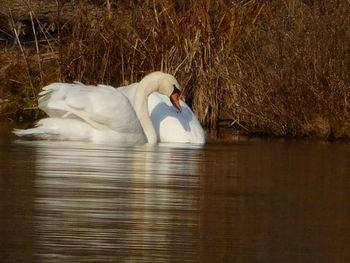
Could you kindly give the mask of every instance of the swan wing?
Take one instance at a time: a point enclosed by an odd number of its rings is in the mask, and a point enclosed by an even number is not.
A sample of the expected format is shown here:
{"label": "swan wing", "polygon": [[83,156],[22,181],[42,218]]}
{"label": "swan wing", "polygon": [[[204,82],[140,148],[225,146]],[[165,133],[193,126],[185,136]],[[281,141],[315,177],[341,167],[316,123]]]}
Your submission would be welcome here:
{"label": "swan wing", "polygon": [[129,133],[137,133],[142,132],[142,128],[134,110],[128,99],[119,91],[110,86],[103,85],[95,86],[89,86],[77,82],[73,84],[59,83],[54,83],[44,87],[40,94],[39,103],[39,107],[47,113],[50,117],[61,118],[71,118],[80,119],[98,129],[111,129],[118,132]]}
{"label": "swan wing", "polygon": [[123,93],[123,95],[124,95],[129,99],[130,103],[134,106],[134,103],[137,90],[139,86],[139,83],[134,83],[128,86],[120,87],[117,89]]}

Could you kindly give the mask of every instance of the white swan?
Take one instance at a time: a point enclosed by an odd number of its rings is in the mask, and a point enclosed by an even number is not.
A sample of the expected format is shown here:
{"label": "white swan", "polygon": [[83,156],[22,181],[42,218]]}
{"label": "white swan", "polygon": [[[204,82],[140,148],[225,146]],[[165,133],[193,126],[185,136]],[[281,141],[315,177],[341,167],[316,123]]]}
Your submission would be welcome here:
{"label": "white swan", "polygon": [[[88,86],[77,82],[73,84],[59,83],[54,83],[44,87],[39,99],[39,108],[45,111],[50,117],[39,121],[34,129],[18,130],[13,131],[17,135],[50,139],[69,140],[86,140],[96,142],[121,142],[137,144],[146,143],[156,143],[157,141],[199,143],[205,143],[204,132],[197,119],[187,105],[179,101],[180,86],[174,77],[168,74],[160,72],[155,72],[146,76],[138,83],[118,89],[106,85]],[[158,98],[158,103],[154,100],[146,100],[151,93],[157,93],[154,98]],[[176,112],[170,103],[181,113]],[[150,120],[149,107],[152,111]]]}

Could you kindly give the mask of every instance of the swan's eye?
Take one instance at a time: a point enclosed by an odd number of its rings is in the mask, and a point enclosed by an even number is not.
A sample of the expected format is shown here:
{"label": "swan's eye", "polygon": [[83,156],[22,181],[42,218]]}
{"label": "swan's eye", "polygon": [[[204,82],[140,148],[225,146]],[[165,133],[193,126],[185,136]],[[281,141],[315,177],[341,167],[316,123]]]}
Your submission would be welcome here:
{"label": "swan's eye", "polygon": [[176,84],[173,84],[173,88],[174,88],[173,92],[176,92],[180,94],[181,93],[180,88],[178,88]]}

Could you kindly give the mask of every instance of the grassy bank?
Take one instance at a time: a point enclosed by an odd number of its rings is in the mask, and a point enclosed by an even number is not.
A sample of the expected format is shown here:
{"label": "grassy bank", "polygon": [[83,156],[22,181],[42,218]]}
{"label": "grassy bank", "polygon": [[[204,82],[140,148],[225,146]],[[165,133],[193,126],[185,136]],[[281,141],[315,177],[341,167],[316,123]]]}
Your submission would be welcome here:
{"label": "grassy bank", "polygon": [[42,86],[50,82],[79,80],[85,83],[103,83],[119,86],[136,81],[150,71],[161,70],[174,74],[184,87],[184,97],[194,110],[202,123],[209,128],[216,128],[222,121],[247,133],[258,134],[346,138],[350,137],[349,101],[350,97],[350,32],[347,28],[350,24],[350,2],[341,0],[327,1],[293,0],[262,1],[151,0],[147,1],[90,1],[88,6],[83,0],[76,4],[69,22],[64,20],[64,13],[58,12],[53,21],[43,23],[32,14],[26,28],[19,29],[15,20],[8,16],[9,23],[13,23],[13,30],[7,33],[11,35],[0,53],[1,64],[0,69],[0,118],[23,119],[35,119],[42,115],[35,109],[38,92]]}

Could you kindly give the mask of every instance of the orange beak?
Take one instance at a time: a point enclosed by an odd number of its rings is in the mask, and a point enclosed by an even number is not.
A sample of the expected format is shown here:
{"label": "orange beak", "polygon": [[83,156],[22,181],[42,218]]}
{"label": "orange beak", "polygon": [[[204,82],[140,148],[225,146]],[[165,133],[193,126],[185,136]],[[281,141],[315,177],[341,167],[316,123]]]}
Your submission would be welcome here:
{"label": "orange beak", "polygon": [[181,112],[182,109],[181,108],[180,102],[179,98],[181,93],[179,89],[175,88],[174,89],[171,95],[170,96],[170,100],[172,104],[176,109],[179,112]]}

